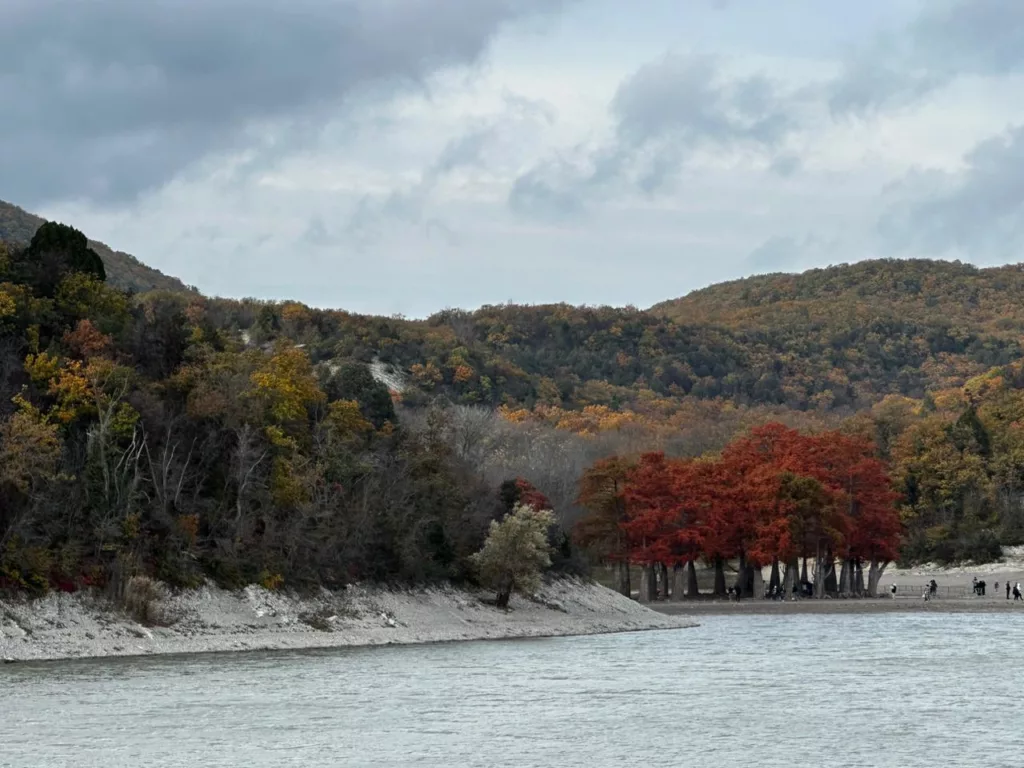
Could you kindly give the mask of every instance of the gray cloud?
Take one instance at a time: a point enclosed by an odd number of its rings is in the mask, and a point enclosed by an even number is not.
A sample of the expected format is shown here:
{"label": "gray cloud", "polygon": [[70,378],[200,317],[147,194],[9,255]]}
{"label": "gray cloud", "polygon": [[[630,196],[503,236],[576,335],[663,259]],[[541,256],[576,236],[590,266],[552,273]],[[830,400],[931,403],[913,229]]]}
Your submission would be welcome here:
{"label": "gray cloud", "polygon": [[528,13],[556,10],[564,0],[294,0],[4,0],[0,18],[0,90],[5,112],[0,124],[0,172],[6,194],[25,204],[80,197],[104,201],[124,200],[168,181],[190,164],[211,153],[261,143],[250,131],[308,129],[332,114],[353,94],[405,85],[419,88],[437,69],[476,61],[495,32],[506,22]]}
{"label": "gray cloud", "polygon": [[328,230],[322,217],[318,215],[313,215],[309,220],[306,229],[301,238],[302,242],[314,247],[325,247],[335,244],[336,240]]}
{"label": "gray cloud", "polygon": [[505,93],[502,108],[497,114],[477,121],[445,145],[432,163],[423,170],[418,181],[410,187],[393,190],[383,197],[363,196],[356,205],[345,227],[345,232],[354,239],[359,247],[365,247],[378,239],[388,223],[398,222],[420,226],[425,234],[442,237],[445,242],[459,243],[458,234],[448,225],[436,218],[426,219],[424,213],[439,185],[451,174],[460,169],[484,167],[492,154],[496,154],[504,143],[512,143],[519,134],[555,122],[555,112],[552,106],[540,100],[533,100],[511,93]]}
{"label": "gray cloud", "polygon": [[847,62],[844,72],[830,86],[829,103],[834,114],[864,114],[908,105],[963,76],[1000,76],[1024,72],[1024,4],[1017,0],[929,0],[923,6],[921,14],[905,29],[896,34],[880,38]]}
{"label": "gray cloud", "polygon": [[620,86],[612,102],[612,111],[617,120],[617,132],[622,144],[634,147],[661,140],[680,142],[690,150],[710,145],[727,147],[744,144],[773,148],[793,129],[792,102],[772,81],[762,75],[733,79],[725,78],[715,60],[704,57],[669,55],[638,70]]}
{"label": "gray cloud", "polygon": [[583,202],[573,190],[564,188],[562,181],[566,174],[550,164],[545,164],[534,168],[519,176],[514,182],[510,191],[508,200],[509,206],[515,213],[533,218],[556,221],[574,217],[583,211]]}
{"label": "gray cloud", "polygon": [[910,251],[916,255],[933,256],[956,254],[970,259],[1019,261],[1024,253],[1024,126],[1018,126],[1004,135],[982,142],[966,156],[964,170],[954,173],[935,171],[915,172],[887,192],[893,200],[893,211],[881,219],[878,232],[886,245],[896,251]]}
{"label": "gray cloud", "polygon": [[788,236],[773,236],[764,241],[747,256],[745,263],[747,267],[757,273],[796,271],[805,268],[829,247],[829,243],[814,235],[809,235],[803,238]]}
{"label": "gray cloud", "polygon": [[802,161],[800,157],[794,154],[788,153],[784,153],[776,157],[770,165],[770,169],[781,177],[789,177],[795,174],[802,166]]}
{"label": "gray cloud", "polygon": [[[556,157],[533,167],[514,181],[509,197],[510,207],[518,213],[532,215],[540,213],[549,218],[580,213],[587,198],[601,194],[613,184],[625,182],[650,196],[668,186],[686,162],[696,151],[750,151],[772,157],[781,152],[786,138],[798,127],[797,114],[804,96],[786,91],[766,76],[728,77],[714,58],[671,54],[644,66],[621,83],[609,107],[616,126],[613,142],[590,149],[577,164]],[[782,170],[792,174],[798,165],[783,160]]]}

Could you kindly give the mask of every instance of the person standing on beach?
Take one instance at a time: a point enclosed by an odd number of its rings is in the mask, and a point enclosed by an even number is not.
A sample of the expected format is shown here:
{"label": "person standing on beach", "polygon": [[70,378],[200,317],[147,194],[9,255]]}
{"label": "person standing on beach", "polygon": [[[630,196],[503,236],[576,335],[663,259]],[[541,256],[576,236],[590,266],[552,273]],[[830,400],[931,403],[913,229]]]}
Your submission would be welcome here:
{"label": "person standing on beach", "polygon": [[1020,584],[1021,583],[1017,582],[1013,589],[1014,599],[1015,603],[1018,600],[1024,599],[1022,596]]}
{"label": "person standing on beach", "polygon": [[1006,585],[1006,598],[1008,601],[1010,597],[1011,585],[1008,579]]}

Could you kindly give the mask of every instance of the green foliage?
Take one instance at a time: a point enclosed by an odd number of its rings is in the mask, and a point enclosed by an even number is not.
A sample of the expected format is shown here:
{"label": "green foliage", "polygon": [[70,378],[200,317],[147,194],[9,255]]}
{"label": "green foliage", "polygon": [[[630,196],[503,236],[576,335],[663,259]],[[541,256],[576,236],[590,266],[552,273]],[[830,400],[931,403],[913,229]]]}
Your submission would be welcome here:
{"label": "green foliage", "polygon": [[11,537],[0,552],[0,587],[19,589],[37,596],[46,594],[49,589],[51,571],[53,567],[53,557],[48,549],[36,546],[29,546],[16,537]]}
{"label": "green foliage", "polygon": [[[89,248],[97,254],[102,261],[107,282],[116,289],[138,293],[159,289],[184,293],[194,293],[194,289],[189,289],[180,281],[144,265],[131,255],[113,250],[104,244],[93,241],[88,243]],[[46,221],[13,205],[0,200],[0,240],[15,248],[28,244]],[[0,281],[4,280],[2,268],[0,269]]]}
{"label": "green foliage", "polygon": [[518,591],[528,595],[533,594],[540,586],[542,572],[551,565],[551,547],[548,540],[548,531],[554,524],[554,514],[549,510],[538,510],[526,504],[520,504],[501,521],[493,521],[486,541],[482,549],[471,558],[478,571],[481,582],[496,590],[498,607],[506,607],[512,591]]}
{"label": "green foliage", "polygon": [[364,416],[379,430],[388,422],[393,424],[397,421],[393,402],[387,387],[376,380],[366,365],[359,363],[345,363],[327,377],[323,386],[329,401],[350,400],[357,402]]}
{"label": "green foliage", "polygon": [[10,270],[16,281],[30,286],[35,294],[42,297],[53,297],[61,283],[71,275],[81,275],[102,282],[105,278],[105,270],[101,259],[88,245],[86,238],[82,233],[66,225],[49,222],[40,226],[27,247],[14,253],[10,261]]}
{"label": "green foliage", "polygon": [[39,227],[30,242],[27,252],[29,257],[41,259],[48,253],[60,254],[67,266],[67,272],[83,274],[102,282],[106,279],[105,269],[101,259],[89,246],[85,235],[72,227],[60,223],[48,222]]}

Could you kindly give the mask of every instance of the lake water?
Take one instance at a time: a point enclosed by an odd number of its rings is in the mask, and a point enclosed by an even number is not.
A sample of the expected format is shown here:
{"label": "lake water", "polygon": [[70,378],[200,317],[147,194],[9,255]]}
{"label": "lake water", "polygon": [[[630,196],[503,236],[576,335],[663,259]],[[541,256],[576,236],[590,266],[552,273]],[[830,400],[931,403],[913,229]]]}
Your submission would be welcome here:
{"label": "lake water", "polygon": [[702,617],[699,629],[574,638],[299,652],[8,665],[0,668],[0,765],[20,768],[211,767],[252,768],[355,766],[626,768],[633,766],[869,766],[873,768],[1021,766],[1024,755],[1024,670],[1020,664],[1023,614],[941,614]]}

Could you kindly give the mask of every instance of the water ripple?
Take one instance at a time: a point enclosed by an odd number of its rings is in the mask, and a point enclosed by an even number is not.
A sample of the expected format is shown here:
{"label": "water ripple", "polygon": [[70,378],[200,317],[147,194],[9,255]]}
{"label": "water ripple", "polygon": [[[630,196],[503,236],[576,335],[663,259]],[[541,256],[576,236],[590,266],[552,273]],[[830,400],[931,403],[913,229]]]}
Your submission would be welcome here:
{"label": "water ripple", "polygon": [[1024,742],[1014,726],[1024,672],[1017,666],[1015,642],[1024,627],[1024,616],[997,614],[903,614],[868,616],[728,616],[703,618],[700,629],[576,638],[363,649],[11,665],[0,670],[0,765],[21,768],[152,766],[230,768],[357,766],[622,768],[629,765],[704,766],[868,765],[877,768],[930,768],[936,764],[989,767],[1018,765]]}

